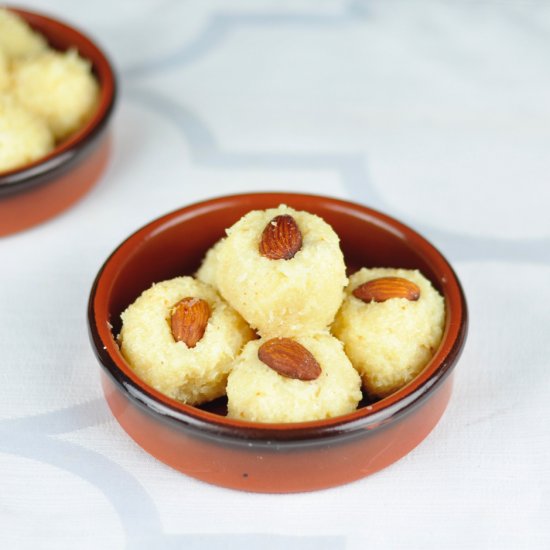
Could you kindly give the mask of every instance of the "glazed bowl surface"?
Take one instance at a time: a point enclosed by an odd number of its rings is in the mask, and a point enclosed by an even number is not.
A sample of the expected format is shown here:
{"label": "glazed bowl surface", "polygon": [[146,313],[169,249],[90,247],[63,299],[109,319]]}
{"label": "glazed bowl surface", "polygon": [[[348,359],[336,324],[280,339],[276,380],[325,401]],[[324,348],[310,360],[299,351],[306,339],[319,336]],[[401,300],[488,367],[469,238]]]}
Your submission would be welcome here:
{"label": "glazed bowl surface", "polygon": [[[435,426],[446,408],[452,389],[452,372],[464,345],[467,329],[467,310],[463,292],[454,271],[442,255],[420,235],[397,220],[362,205],[322,196],[285,193],[256,193],[221,197],[190,205],[155,220],[128,237],[107,260],[97,275],[89,299],[88,318],[91,342],[102,369],[102,382],[106,399],[117,421],[140,446],[163,462],[193,477],[222,486],[258,492],[290,492],[314,490],[346,483],[368,475],[398,460],[422,441]],[[319,215],[332,226],[339,236],[347,266],[353,271],[361,267],[385,266],[419,269],[445,297],[446,317],[443,339],[431,361],[415,379],[395,393],[377,402],[364,401],[355,412],[326,420],[288,424],[266,424],[234,420],[223,415],[223,406],[194,407],[180,403],[159,393],[138,378],[121,355],[116,339],[121,327],[120,313],[154,282],[195,273],[209,247],[225,234],[224,230],[250,210],[276,207],[281,203]]]}
{"label": "glazed bowl surface", "polygon": [[99,98],[94,114],[79,130],[61,142],[47,155],[34,162],[13,170],[0,172],[0,236],[16,232],[40,223],[58,214],[73,204],[87,192],[99,178],[107,163],[110,142],[107,130],[111,119],[116,100],[117,90],[115,72],[106,55],[93,40],[77,29],[57,19],[37,13],[8,6],[7,8],[20,16],[35,30],[42,34],[52,48],[62,51],[75,47],[80,55],[91,62],[93,73],[99,84]]}

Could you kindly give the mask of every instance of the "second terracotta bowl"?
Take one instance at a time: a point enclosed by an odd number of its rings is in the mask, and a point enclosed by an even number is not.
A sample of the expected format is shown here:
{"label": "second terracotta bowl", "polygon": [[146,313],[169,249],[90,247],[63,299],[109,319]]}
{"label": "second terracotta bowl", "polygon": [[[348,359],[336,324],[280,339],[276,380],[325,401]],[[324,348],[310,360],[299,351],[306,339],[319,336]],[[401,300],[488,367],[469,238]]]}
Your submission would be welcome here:
{"label": "second terracotta bowl", "polygon": [[[314,490],[342,484],[364,477],[391,464],[409,452],[429,434],[445,410],[453,387],[451,373],[461,353],[467,332],[467,314],[464,296],[455,273],[441,254],[419,234],[392,218],[360,205],[326,197],[277,193],[264,193],[223,197],[188,206],[154,221],[136,232],[120,245],[101,268],[90,294],[88,321],[93,347],[103,369],[102,381],[107,402],[119,423],[140,446],[163,462],[193,477],[225,487],[258,492],[290,492]],[[115,339],[121,327],[120,313],[153,283],[185,274],[193,274],[208,248],[224,235],[224,230],[250,210],[276,207],[281,203],[317,214],[326,220],[339,235],[347,264],[351,269],[376,266],[418,268],[445,297],[446,317],[443,341],[429,364],[412,382],[387,398],[361,407],[353,413],[327,420],[290,424],[263,424],[230,419],[212,409],[184,405],[159,393],[138,378],[121,355]]]}
{"label": "second terracotta bowl", "polygon": [[0,236],[11,234],[41,223],[65,210],[86,194],[97,181],[105,168],[110,150],[109,136],[106,131],[111,118],[116,98],[116,81],[113,69],[107,57],[95,43],[80,31],[60,21],[41,14],[13,8],[9,8],[45,37],[51,47],[62,51],[75,47],[81,56],[91,61],[93,72],[99,83],[99,100],[94,114],[84,126],[58,145],[46,156],[32,163],[10,171],[0,172]]}

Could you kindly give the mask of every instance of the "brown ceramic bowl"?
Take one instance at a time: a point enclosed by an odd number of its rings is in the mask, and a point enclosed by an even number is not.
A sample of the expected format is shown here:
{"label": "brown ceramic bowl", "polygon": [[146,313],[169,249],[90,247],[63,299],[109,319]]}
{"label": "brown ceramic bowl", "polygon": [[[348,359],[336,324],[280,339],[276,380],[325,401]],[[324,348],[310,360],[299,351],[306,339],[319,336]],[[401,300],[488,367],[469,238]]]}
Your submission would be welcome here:
{"label": "brown ceramic bowl", "polygon": [[[136,232],[120,245],[101,268],[91,291],[88,316],[91,341],[103,369],[102,382],[107,401],[118,422],[139,445],[163,462],[193,477],[225,487],[258,492],[291,492],[315,490],[356,480],[387,466],[407,454],[429,434],[445,410],[451,393],[452,381],[451,372],[463,348],[467,329],[466,303],[457,277],[443,256],[419,234],[390,217],[360,205],[327,197],[281,193],[264,193],[222,197],[191,205],[159,218]],[[353,413],[327,420],[290,424],[265,424],[234,420],[217,413],[213,407],[199,408],[182,404],[161,394],[140,380],[124,360],[114,339],[121,327],[120,313],[154,282],[195,272],[207,249],[224,234],[224,230],[250,210],[274,207],[282,203],[320,215],[333,227],[340,237],[347,264],[353,269],[362,266],[419,268],[445,297],[446,323],[442,343],[430,363],[410,384],[383,400],[361,407]]]}
{"label": "brown ceramic bowl", "polygon": [[56,146],[54,150],[43,158],[15,170],[0,172],[0,236],[22,230],[42,222],[56,215],[70,206],[87,192],[98,179],[106,165],[109,148],[109,141],[106,129],[113,110],[116,94],[116,84],[114,72],[106,56],[93,41],[77,30],[57,20],[35,13],[14,8],[8,8],[23,18],[31,27],[45,36],[51,47],[62,51],[74,46],[82,57],[91,60],[93,73],[100,83],[99,102],[93,117],[78,131]]}

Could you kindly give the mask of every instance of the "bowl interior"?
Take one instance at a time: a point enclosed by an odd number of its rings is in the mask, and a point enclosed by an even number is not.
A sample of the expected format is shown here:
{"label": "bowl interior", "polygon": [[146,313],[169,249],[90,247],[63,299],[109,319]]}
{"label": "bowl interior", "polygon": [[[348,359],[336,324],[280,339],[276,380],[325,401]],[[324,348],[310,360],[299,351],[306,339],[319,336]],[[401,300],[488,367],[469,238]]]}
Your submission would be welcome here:
{"label": "bowl interior", "polygon": [[[452,366],[457,356],[456,347],[465,326],[464,302],[460,286],[450,266],[436,249],[414,231],[387,216],[359,205],[325,197],[278,193],[265,193],[224,197],[189,206],[158,219],[133,234],[108,259],[98,277],[91,297],[92,333],[97,329],[96,350],[102,363],[117,376],[122,373],[125,381],[144,389],[148,396],[174,409],[187,412],[194,408],[176,402],[160,394],[140,381],[129,368],[120,354],[115,338],[121,327],[120,314],[141,292],[150,287],[152,283],[182,275],[191,275],[196,271],[208,248],[226,234],[224,230],[250,210],[274,207],[284,203],[296,209],[309,211],[322,217],[331,225],[340,237],[346,262],[351,272],[363,266],[418,268],[446,298],[446,327],[440,348],[424,371],[406,387],[370,407],[368,415],[398,401],[428,380],[435,371]],[[346,416],[357,417],[361,411]],[[241,422],[223,419],[231,424]]]}
{"label": "bowl interior", "polygon": [[34,162],[10,171],[0,172],[0,193],[10,193],[16,188],[27,187],[30,181],[42,181],[43,174],[51,171],[68,162],[78,155],[91,138],[102,130],[114,104],[116,89],[114,72],[106,56],[93,41],[79,31],[58,20],[36,13],[7,6],[9,10],[15,12],[27,22],[33,29],[43,34],[52,48],[64,51],[72,47],[76,48],[81,56],[89,60],[92,65],[92,71],[99,83],[99,95],[97,107],[92,117],[77,131],[59,144],[47,155]]}

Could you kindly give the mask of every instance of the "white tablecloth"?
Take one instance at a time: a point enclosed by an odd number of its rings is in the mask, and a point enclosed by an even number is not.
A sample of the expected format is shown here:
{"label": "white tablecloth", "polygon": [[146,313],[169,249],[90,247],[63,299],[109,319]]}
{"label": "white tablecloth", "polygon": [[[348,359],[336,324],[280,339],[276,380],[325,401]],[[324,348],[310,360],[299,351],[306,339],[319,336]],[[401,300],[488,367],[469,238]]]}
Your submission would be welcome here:
{"label": "white tablecloth", "polygon": [[[63,17],[96,36],[118,67],[121,93],[113,126],[113,155],[101,182],[71,210],[44,225],[0,240],[0,548],[64,548],[309,549],[548,549],[550,541],[550,4],[542,1],[411,1],[279,0],[110,1],[26,0],[27,6]],[[432,434],[406,458],[375,475],[343,487],[308,494],[286,495],[249,494],[210,486],[176,472],[143,452],[114,421],[101,395],[98,365],[89,345],[85,317],[87,298],[94,276],[105,258],[129,233],[156,217],[191,202],[222,194],[263,190],[290,190],[332,195],[364,203],[404,220],[441,248],[458,272],[469,300],[471,323],[467,346],[457,368],[455,390],[447,413]]]}

